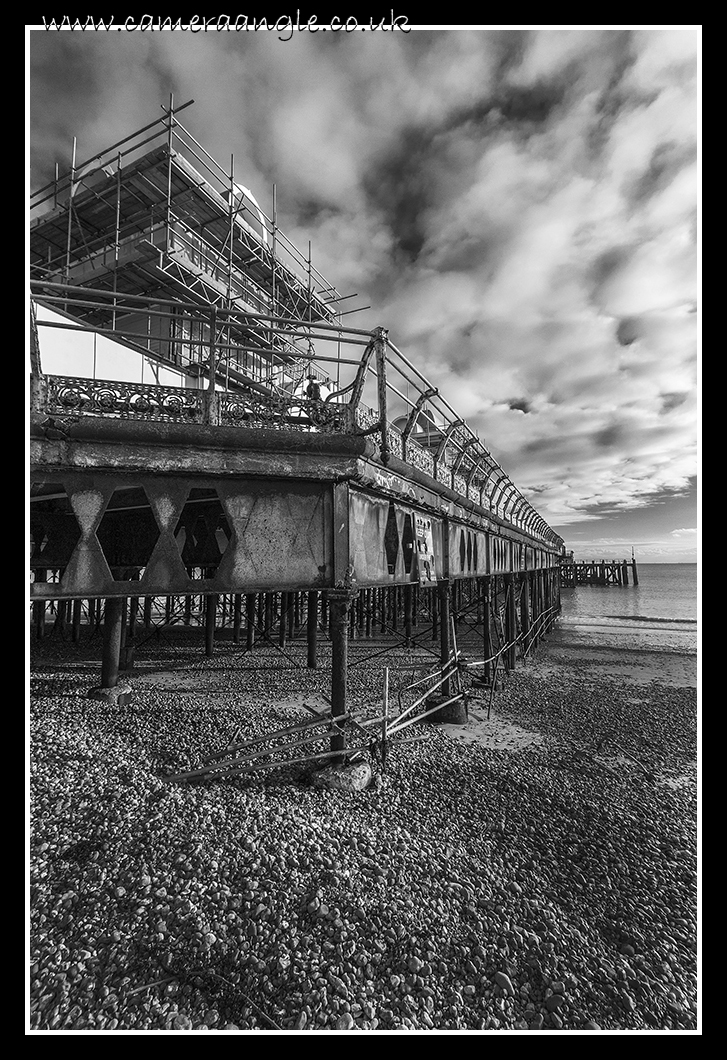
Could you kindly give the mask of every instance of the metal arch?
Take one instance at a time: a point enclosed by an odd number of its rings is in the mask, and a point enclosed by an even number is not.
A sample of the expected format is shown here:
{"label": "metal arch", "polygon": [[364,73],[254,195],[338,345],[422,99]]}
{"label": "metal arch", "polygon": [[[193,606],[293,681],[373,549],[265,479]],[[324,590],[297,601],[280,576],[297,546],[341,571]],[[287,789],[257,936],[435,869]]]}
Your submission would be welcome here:
{"label": "metal arch", "polygon": [[516,486],[511,482],[512,491],[505,502],[503,508],[503,517],[508,519],[512,522],[513,518],[514,506],[510,511],[508,515],[508,505],[514,501],[517,505],[517,500],[520,495]]}
{"label": "metal arch", "polygon": [[[489,453],[487,455],[490,465],[482,487],[482,491],[487,498],[486,489],[488,484],[493,475],[499,471],[503,477],[505,473],[503,470]],[[491,500],[492,495],[494,495],[494,491],[497,487],[497,483],[501,480],[498,479],[488,500]]]}
{"label": "metal arch", "polygon": [[436,469],[446,449],[448,443],[455,430],[464,425],[466,421],[459,419],[452,422],[445,432],[436,453],[434,458],[435,464]]}
{"label": "metal arch", "polygon": [[500,487],[500,492],[496,499],[495,494],[495,489],[490,500],[496,512],[503,498],[507,484],[511,484],[511,481],[504,470],[500,469],[502,472],[502,476],[497,485]]}
{"label": "metal arch", "polygon": [[477,438],[473,436],[464,442],[456,459],[452,467],[452,474],[453,478],[458,471],[466,454],[467,449],[478,442]]}
{"label": "metal arch", "polygon": [[422,392],[412,408],[402,433],[402,442],[404,453],[406,452],[406,444],[413,430],[418,416],[427,400],[432,397],[438,395],[438,389],[432,387]]}
{"label": "metal arch", "polygon": [[526,514],[525,520],[524,524],[527,529],[532,530],[537,519],[537,513],[533,507],[529,505]]}
{"label": "metal arch", "polygon": [[468,491],[477,472],[482,468],[483,454],[479,453],[474,458],[471,469],[466,479],[466,483]]}
{"label": "metal arch", "polygon": [[511,512],[510,517],[514,522],[515,518],[515,515],[519,507],[521,507],[527,503],[526,498],[521,494],[520,494]]}

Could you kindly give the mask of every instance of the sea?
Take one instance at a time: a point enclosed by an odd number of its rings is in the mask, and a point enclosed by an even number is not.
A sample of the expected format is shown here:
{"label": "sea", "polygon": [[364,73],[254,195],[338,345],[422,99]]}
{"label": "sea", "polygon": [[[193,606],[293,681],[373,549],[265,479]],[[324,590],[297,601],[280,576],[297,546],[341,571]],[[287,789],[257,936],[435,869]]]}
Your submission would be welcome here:
{"label": "sea", "polygon": [[698,645],[699,615],[698,564],[641,563],[637,561],[639,585],[578,586],[561,590],[562,611],[558,625],[565,631],[593,634],[617,644],[638,648],[696,653]]}

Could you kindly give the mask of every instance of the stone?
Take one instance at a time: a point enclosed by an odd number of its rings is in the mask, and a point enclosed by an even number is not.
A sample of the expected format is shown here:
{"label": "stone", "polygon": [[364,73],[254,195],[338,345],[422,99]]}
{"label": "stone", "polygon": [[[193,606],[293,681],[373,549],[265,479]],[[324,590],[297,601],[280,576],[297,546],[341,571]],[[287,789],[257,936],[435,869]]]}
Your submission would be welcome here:
{"label": "stone", "polygon": [[312,786],[322,789],[353,791],[361,791],[368,787],[371,781],[372,773],[370,764],[365,761],[358,761],[351,764],[328,766],[314,774],[311,780]]}
{"label": "stone", "polygon": [[559,1008],[560,1008],[564,1001],[564,997],[559,994],[553,994],[545,1000],[546,1007],[549,1012],[554,1012]]}
{"label": "stone", "polygon": [[512,982],[508,975],[499,971],[495,973],[494,978],[496,985],[509,994],[514,994],[514,990]]}
{"label": "stone", "polygon": [[354,1024],[354,1020],[351,1014],[347,1012],[342,1015],[335,1023],[335,1029],[340,1030],[348,1030],[353,1028]]}

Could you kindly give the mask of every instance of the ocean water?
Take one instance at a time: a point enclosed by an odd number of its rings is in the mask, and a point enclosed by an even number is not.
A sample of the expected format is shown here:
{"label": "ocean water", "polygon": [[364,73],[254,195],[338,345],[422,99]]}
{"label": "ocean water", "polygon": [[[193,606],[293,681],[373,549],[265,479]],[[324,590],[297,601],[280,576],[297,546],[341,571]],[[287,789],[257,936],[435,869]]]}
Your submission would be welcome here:
{"label": "ocean water", "polygon": [[637,559],[639,586],[579,586],[561,589],[562,613],[558,625],[565,631],[606,635],[615,643],[633,647],[695,652],[697,648],[698,624],[698,584],[696,564],[639,564]]}

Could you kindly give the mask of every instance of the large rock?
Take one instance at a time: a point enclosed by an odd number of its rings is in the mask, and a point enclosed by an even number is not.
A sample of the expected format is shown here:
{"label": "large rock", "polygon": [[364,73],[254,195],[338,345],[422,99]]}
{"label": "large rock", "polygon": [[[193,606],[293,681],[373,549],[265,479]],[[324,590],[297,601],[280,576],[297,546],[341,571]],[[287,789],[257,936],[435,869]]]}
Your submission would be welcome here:
{"label": "large rock", "polygon": [[327,766],[314,774],[311,782],[313,786],[319,788],[352,791],[359,791],[365,789],[370,784],[372,776],[371,766],[368,761],[363,760],[348,764]]}

